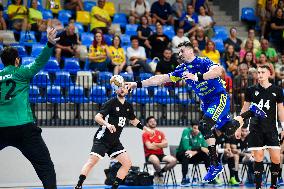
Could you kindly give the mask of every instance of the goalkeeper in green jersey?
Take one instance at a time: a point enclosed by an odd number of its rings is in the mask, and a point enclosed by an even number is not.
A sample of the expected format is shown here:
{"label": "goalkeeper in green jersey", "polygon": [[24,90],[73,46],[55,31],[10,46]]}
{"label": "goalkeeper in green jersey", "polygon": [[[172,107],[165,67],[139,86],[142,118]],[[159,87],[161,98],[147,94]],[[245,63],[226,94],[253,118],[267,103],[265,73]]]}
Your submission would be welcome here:
{"label": "goalkeeper in green jersey", "polygon": [[13,146],[20,150],[25,157],[31,162],[38,176],[42,182],[45,189],[56,189],[56,176],[53,163],[50,157],[48,149],[41,135],[41,129],[35,125],[33,116],[29,102],[29,95],[30,81],[33,77],[38,72],[43,68],[51,56],[54,46],[59,39],[60,38],[56,38],[57,32],[55,28],[47,28],[47,34],[48,42],[40,54],[33,63],[25,67],[20,67],[20,60],[18,52],[14,47],[5,47],[1,54],[1,59],[4,65],[4,69],[0,73],[0,150],[8,146]]}

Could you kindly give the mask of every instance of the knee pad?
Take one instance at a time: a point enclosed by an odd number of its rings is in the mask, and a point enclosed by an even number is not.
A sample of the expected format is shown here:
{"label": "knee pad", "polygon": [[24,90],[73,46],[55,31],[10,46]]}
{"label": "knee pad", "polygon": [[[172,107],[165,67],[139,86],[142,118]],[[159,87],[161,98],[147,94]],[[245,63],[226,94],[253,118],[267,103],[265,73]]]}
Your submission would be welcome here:
{"label": "knee pad", "polygon": [[201,132],[205,139],[206,140],[210,138],[214,138],[214,135],[212,131],[212,128],[216,123],[213,119],[206,116],[203,116],[202,120],[200,121],[199,128],[200,132]]}

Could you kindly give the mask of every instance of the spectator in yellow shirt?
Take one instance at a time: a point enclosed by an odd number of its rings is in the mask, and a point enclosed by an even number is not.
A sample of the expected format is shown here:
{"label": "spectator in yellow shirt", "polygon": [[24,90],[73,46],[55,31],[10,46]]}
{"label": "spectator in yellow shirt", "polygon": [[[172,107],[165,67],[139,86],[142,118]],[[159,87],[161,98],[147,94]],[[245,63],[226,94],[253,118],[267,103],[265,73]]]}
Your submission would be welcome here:
{"label": "spectator in yellow shirt", "polygon": [[116,75],[117,75],[124,70],[125,70],[129,73],[133,74],[131,67],[126,65],[126,61],[125,52],[123,48],[121,48],[121,40],[119,36],[117,34],[115,37],[114,35],[112,46],[109,47],[107,52],[109,57],[111,61],[110,68],[111,66],[111,70],[113,70],[113,74]]}
{"label": "spectator in yellow shirt", "polygon": [[220,62],[220,55],[219,51],[215,49],[215,43],[213,41],[209,40],[208,40],[206,44],[206,45],[205,49],[201,52],[201,56],[207,57],[213,61],[214,63],[219,64]]}
{"label": "spectator in yellow shirt", "polygon": [[108,47],[105,42],[103,36],[102,32],[99,31],[95,33],[95,38],[92,45],[90,46],[89,51],[89,62],[90,60],[89,69],[90,69],[94,71],[108,71],[107,67],[108,65],[109,60],[107,58],[107,49]]}
{"label": "spectator in yellow shirt", "polygon": [[[12,25],[12,29],[14,29],[18,31],[23,30],[21,29],[26,30],[27,26],[27,19],[28,11],[26,7],[23,4],[22,0],[12,0],[12,4],[8,6],[8,10],[7,13],[9,18],[12,22],[11,27]],[[18,37],[16,36],[15,36],[16,38]]]}
{"label": "spectator in yellow shirt", "polygon": [[111,19],[109,13],[105,10],[103,9],[105,5],[105,0],[98,0],[97,2],[97,6],[94,6],[91,11],[91,23],[90,28],[91,32],[95,33],[97,28],[102,30],[104,34],[107,33],[108,33],[108,28],[111,24]]}

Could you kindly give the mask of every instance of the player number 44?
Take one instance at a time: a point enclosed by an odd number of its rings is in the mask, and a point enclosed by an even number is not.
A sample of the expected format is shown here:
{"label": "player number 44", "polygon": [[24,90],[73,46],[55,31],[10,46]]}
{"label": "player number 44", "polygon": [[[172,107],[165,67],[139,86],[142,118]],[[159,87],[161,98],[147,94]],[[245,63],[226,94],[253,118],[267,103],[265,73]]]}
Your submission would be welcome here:
{"label": "player number 44", "polygon": [[263,109],[264,106],[268,111],[270,109],[270,105],[269,104],[270,100],[267,100],[264,104],[264,100],[262,99],[261,99],[257,106],[261,109]]}

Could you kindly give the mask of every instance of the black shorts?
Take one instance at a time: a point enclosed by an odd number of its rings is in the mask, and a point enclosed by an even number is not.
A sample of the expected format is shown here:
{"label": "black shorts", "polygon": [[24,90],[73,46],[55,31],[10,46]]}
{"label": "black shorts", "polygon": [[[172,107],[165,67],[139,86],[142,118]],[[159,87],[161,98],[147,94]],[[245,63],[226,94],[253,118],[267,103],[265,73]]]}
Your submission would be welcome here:
{"label": "black shorts", "polygon": [[110,144],[103,142],[99,140],[95,140],[94,139],[92,148],[90,154],[91,155],[96,155],[101,159],[105,156],[106,152],[110,158],[114,158],[118,156],[120,154],[126,151],[120,142],[114,143],[115,144]]}
{"label": "black shorts", "polygon": [[248,146],[250,151],[253,150],[261,150],[269,148],[276,149],[280,149],[280,143],[277,132],[263,132],[251,131],[248,137]]}
{"label": "black shorts", "polygon": [[167,155],[163,154],[158,154],[160,155],[155,154],[150,154],[150,155],[145,157],[146,162],[150,161],[149,160],[149,157],[152,155],[153,155],[157,156],[161,163],[162,160],[163,162],[163,158]]}

